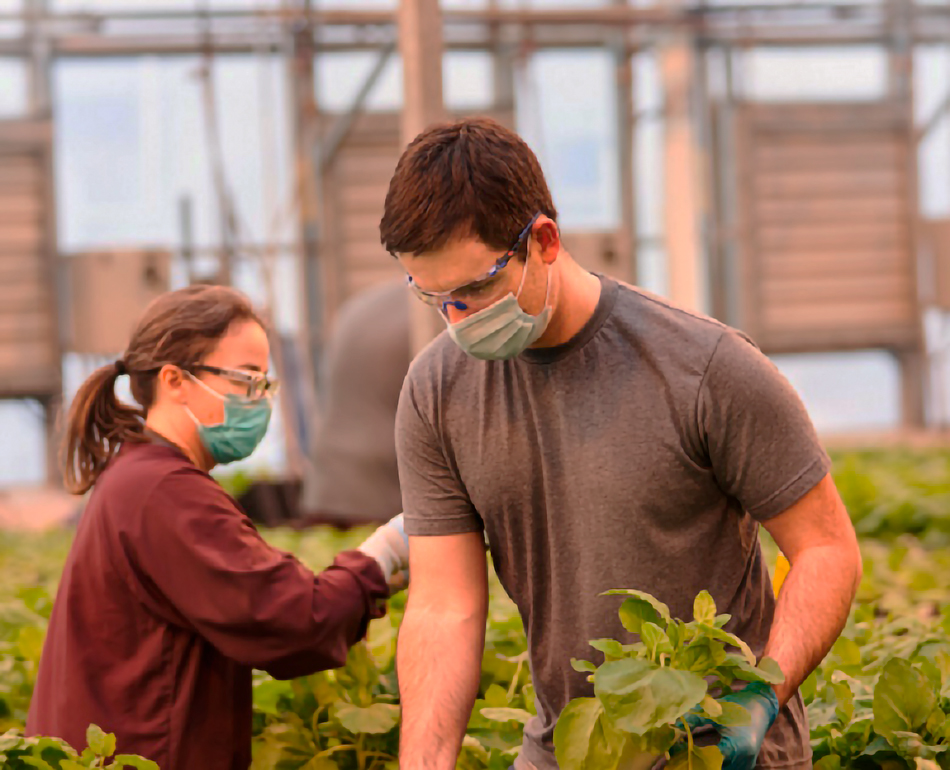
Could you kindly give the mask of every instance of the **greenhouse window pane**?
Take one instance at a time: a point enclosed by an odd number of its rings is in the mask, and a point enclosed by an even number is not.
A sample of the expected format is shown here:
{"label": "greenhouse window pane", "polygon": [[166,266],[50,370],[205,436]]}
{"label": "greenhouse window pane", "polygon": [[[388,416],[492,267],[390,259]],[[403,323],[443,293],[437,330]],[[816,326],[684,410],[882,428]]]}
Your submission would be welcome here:
{"label": "greenhouse window pane", "polygon": [[12,118],[24,115],[28,108],[27,81],[27,71],[25,63],[19,59],[0,58],[0,118]]}
{"label": "greenhouse window pane", "polygon": [[534,55],[518,77],[518,129],[539,156],[561,218],[560,222],[564,228],[600,229],[616,228],[619,218],[618,190],[619,186],[616,144],[616,96],[613,84],[614,62],[610,53],[602,50],[545,51]]}
{"label": "greenhouse window pane", "polygon": [[887,84],[887,56],[884,49],[864,48],[833,48],[777,49],[753,49],[744,56],[746,97],[763,101],[815,101],[874,100],[884,97]]}

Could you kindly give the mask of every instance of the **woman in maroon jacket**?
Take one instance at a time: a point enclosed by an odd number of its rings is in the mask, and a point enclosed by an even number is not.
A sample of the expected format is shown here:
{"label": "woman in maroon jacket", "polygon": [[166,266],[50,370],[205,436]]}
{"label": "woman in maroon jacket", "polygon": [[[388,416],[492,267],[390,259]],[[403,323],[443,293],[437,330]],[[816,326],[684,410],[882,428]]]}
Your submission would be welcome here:
{"label": "woman in maroon jacket", "polygon": [[[65,446],[66,482],[76,494],[93,489],[66,564],[52,614],[27,724],[27,733],[57,736],[82,749],[90,722],[116,734],[119,751],[151,757],[165,770],[246,770],[250,762],[253,667],[284,679],[342,665],[349,647],[363,637],[369,620],[383,614],[383,603],[407,563],[408,548],[399,517],[380,528],[357,550],[340,554],[332,566],[316,576],[291,556],[267,545],[234,501],[208,473],[212,466],[248,457],[266,433],[276,383],[268,374],[269,346],[263,325],[244,295],[226,287],[200,286],[165,294],[147,308],[122,359],[95,372],[80,389],[70,411]],[[113,390],[117,377],[127,373],[139,409],[118,400]]]}

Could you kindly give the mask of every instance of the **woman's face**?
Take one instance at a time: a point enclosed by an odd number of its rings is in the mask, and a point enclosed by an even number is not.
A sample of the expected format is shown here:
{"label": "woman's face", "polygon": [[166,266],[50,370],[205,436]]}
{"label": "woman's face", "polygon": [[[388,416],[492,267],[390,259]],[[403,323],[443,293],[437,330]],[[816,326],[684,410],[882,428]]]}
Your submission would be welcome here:
{"label": "woman's face", "polygon": [[[200,363],[205,366],[250,373],[267,373],[269,364],[269,345],[266,333],[258,323],[250,320],[234,322],[212,352]],[[186,375],[182,388],[188,407],[196,419],[203,424],[218,424],[224,420],[224,401]],[[222,396],[231,395],[247,396],[248,386],[219,374],[198,370],[192,375],[209,388]]]}

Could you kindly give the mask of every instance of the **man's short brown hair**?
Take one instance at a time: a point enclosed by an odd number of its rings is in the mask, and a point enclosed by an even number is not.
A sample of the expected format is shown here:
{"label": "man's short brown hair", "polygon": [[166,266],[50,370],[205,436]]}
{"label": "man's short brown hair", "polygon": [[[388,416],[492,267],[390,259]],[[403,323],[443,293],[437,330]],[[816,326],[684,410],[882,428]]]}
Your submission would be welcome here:
{"label": "man's short brown hair", "polygon": [[380,227],[381,242],[391,254],[420,254],[436,250],[455,238],[476,237],[489,248],[503,250],[511,247],[518,235],[536,213],[541,212],[556,222],[557,213],[537,157],[517,134],[489,118],[471,118],[429,128],[414,139],[401,156],[389,186]]}

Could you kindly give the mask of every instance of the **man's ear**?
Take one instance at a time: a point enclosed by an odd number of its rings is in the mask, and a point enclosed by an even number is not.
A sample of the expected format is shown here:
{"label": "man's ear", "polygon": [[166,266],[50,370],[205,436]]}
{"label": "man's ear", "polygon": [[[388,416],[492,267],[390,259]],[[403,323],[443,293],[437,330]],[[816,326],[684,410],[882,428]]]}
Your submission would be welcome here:
{"label": "man's ear", "polygon": [[165,364],[159,372],[157,377],[159,390],[165,397],[177,403],[186,404],[186,396],[184,387],[185,379],[183,372],[179,367],[169,364]]}
{"label": "man's ear", "polygon": [[543,262],[550,264],[555,261],[560,251],[561,244],[559,230],[555,222],[547,217],[541,216],[533,229],[532,238],[537,245]]}

